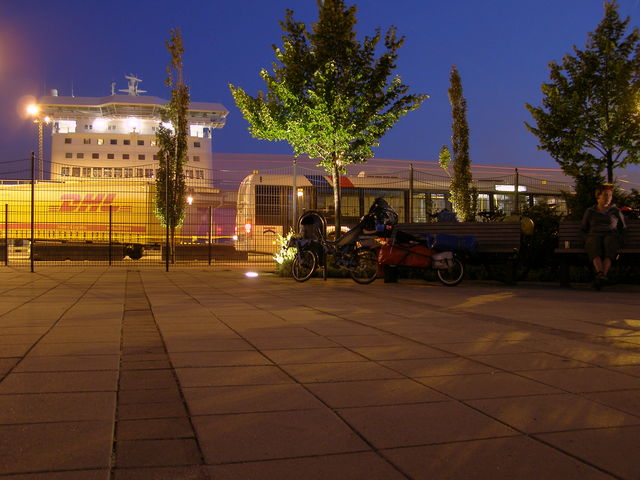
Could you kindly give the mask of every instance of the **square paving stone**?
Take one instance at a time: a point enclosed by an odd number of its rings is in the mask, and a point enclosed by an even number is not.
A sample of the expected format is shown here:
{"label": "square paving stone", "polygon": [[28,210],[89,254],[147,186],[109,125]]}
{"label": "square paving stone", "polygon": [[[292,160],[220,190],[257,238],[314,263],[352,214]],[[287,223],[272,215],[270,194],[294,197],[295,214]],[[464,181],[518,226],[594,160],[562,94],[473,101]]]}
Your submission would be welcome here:
{"label": "square paving stone", "polygon": [[15,372],[45,372],[68,371],[89,371],[112,370],[119,370],[120,355],[96,355],[94,356],[57,356],[38,357],[26,356],[20,363],[15,370]]}
{"label": "square paving stone", "polygon": [[140,403],[121,405],[118,406],[118,420],[124,420],[162,418],[185,417],[186,413],[184,405],[181,400],[173,402]]}
{"label": "square paving stone", "polygon": [[109,468],[111,455],[113,436],[113,423],[108,421],[73,422],[9,425],[0,425],[0,438],[11,441],[0,441],[0,474],[9,474],[55,470]]}
{"label": "square paving stone", "polygon": [[115,469],[115,480],[211,480],[205,471],[205,467],[199,466],[190,466],[186,467],[159,467]]}
{"label": "square paving stone", "polygon": [[538,352],[544,351],[544,345],[538,342],[531,342],[527,341],[519,342],[487,341],[481,342],[449,343],[438,344],[434,346],[461,355],[505,354],[513,353]]}
{"label": "square paving stone", "polygon": [[121,372],[119,386],[120,390],[136,390],[147,389],[170,388],[176,385],[176,380],[171,369],[165,370],[146,370],[142,371],[136,370],[125,370]]}
{"label": "square paving stone", "polygon": [[381,364],[408,376],[415,378],[420,377],[448,375],[454,375],[491,372],[493,368],[463,358],[451,357],[445,358],[415,359],[382,361]]}
{"label": "square paving stone", "polygon": [[636,479],[640,478],[640,431],[640,427],[625,427],[623,428],[612,428],[543,434],[537,436],[543,440],[579,458],[584,459],[597,466],[621,478]]}
{"label": "square paving stone", "polygon": [[187,417],[181,417],[177,418],[148,419],[140,420],[119,420],[117,426],[117,433],[116,437],[118,441],[127,440],[160,439],[173,439],[194,437],[194,433]]}
{"label": "square paving stone", "polygon": [[315,363],[363,361],[367,359],[340,346],[335,348],[318,348],[296,349],[263,350],[263,354],[278,364],[298,364]]}
{"label": "square paving stone", "polygon": [[386,405],[445,401],[447,398],[429,388],[409,379],[394,379],[388,380],[352,381],[347,382],[307,384],[307,388],[333,408],[354,407]]}
{"label": "square paving stone", "polygon": [[168,439],[164,440],[116,441],[116,467],[135,467],[158,466],[188,465],[199,464],[201,460],[198,447],[194,439]]}
{"label": "square paving stone", "polygon": [[20,358],[0,358],[0,377],[4,375],[12,369],[20,360]]}
{"label": "square paving stone", "polygon": [[120,405],[146,403],[181,402],[181,395],[177,385],[171,388],[139,390],[134,390],[118,391],[118,404]]}
{"label": "square paving stone", "polygon": [[640,417],[640,390],[626,390],[622,391],[591,393],[584,395],[589,399],[623,411],[630,414]]}
{"label": "square paving stone", "polygon": [[404,338],[394,335],[387,335],[382,334],[378,335],[353,335],[335,336],[327,337],[341,345],[348,347],[379,346],[388,346],[390,345],[401,346],[405,345],[412,346],[416,344]]}
{"label": "square paving stone", "polygon": [[563,393],[559,390],[510,373],[502,372],[467,375],[457,375],[417,378],[418,381],[448,395],[458,399],[467,399],[490,398],[558,393]]}
{"label": "square paving stone", "polygon": [[165,345],[168,352],[195,352],[218,351],[222,352],[227,351],[231,351],[254,350],[250,344],[244,340],[233,338],[227,338],[215,340],[206,340],[195,338],[183,339],[165,338]]}
{"label": "square paving stone", "polygon": [[17,393],[74,392],[109,391],[116,391],[117,387],[117,371],[99,371],[97,372],[59,372],[37,373],[12,373],[5,378],[0,385],[0,394]]}
{"label": "square paving stone", "polygon": [[373,452],[333,455],[282,460],[277,460],[221,465],[208,467],[212,477],[217,480],[235,480],[239,479],[248,480],[270,479],[287,480],[324,480],[328,479],[361,480],[398,480],[407,478]]}
{"label": "square paving stone", "polygon": [[259,353],[254,351],[232,351],[230,352],[199,352],[193,353],[187,352],[177,353],[171,353],[170,358],[175,368],[194,367],[236,366],[249,365],[270,365],[272,362]]}
{"label": "square paving stone", "polygon": [[316,336],[310,336],[308,337],[288,337],[260,338],[252,339],[252,343],[260,350],[279,349],[312,348],[328,348],[340,346],[338,344],[324,337]]}
{"label": "square paving stone", "polygon": [[115,355],[120,354],[120,343],[111,342],[95,343],[60,343],[38,344],[30,351],[30,356],[48,356],[71,355],[75,356],[80,355]]}
{"label": "square paving stone", "polygon": [[325,409],[315,409],[300,411],[257,413],[230,415],[202,416],[193,418],[197,435],[207,463],[210,464],[322,455],[326,454],[369,450],[367,445],[346,425],[334,414]]}
{"label": "square paving stone", "polygon": [[558,356],[543,352],[537,353],[504,354],[494,355],[474,355],[469,358],[508,371],[520,371],[537,370],[560,369],[586,367],[591,366],[585,363],[567,358]]}
{"label": "square paving stone", "polygon": [[183,392],[191,415],[206,415],[232,413],[246,413],[266,411],[295,410],[321,408],[322,404],[301,386],[294,384],[275,385],[185,388]]}
{"label": "square paving stone", "polygon": [[274,384],[293,383],[293,380],[275,366],[235,366],[231,367],[214,367],[192,368],[185,368],[175,369],[182,388],[191,387],[196,387],[217,386]]}
{"label": "square paving stone", "polygon": [[154,360],[135,362],[123,362],[121,367],[123,371],[126,370],[167,370],[171,368],[171,364],[170,364],[168,359],[163,360]]}
{"label": "square paving stone", "polygon": [[115,392],[80,392],[76,393],[55,393],[0,395],[0,424],[10,424],[71,421],[106,420],[113,421],[115,414],[115,404],[116,396]]}
{"label": "square paving stone", "polygon": [[13,357],[23,357],[32,346],[34,344],[28,343],[30,344],[12,345],[0,345],[0,358]]}
{"label": "square paving stone", "polygon": [[475,439],[516,435],[515,431],[490,418],[467,407],[453,402],[431,403],[343,409],[339,411],[345,420],[377,448],[387,448],[459,441]]}
{"label": "square paving stone", "polygon": [[401,345],[378,346],[362,347],[354,347],[353,350],[369,359],[377,361],[384,360],[419,359],[430,358],[450,357],[455,355],[437,349],[417,344],[413,345],[409,344]]}
{"label": "square paving stone", "polygon": [[554,449],[522,436],[516,437],[470,441],[446,444],[384,450],[380,452],[415,480],[448,479],[481,479],[502,480],[525,479],[563,479],[578,478],[586,480],[604,480],[610,477],[579,461]]}
{"label": "square paving stone", "polygon": [[280,367],[301,383],[326,382],[380,379],[401,378],[401,375],[374,362],[347,362],[345,363],[336,363],[283,365]]}
{"label": "square paving stone", "polygon": [[571,369],[559,369],[544,371],[536,371],[522,372],[523,375],[534,379],[549,385],[552,385],[574,393],[619,390],[640,388],[640,378],[635,377],[602,368],[592,367],[587,368]]}
{"label": "square paving stone", "polygon": [[471,405],[488,414],[520,430],[530,433],[549,432],[600,427],[613,427],[640,424],[640,418],[629,415],[574,395],[568,394],[477,400],[468,401]]}

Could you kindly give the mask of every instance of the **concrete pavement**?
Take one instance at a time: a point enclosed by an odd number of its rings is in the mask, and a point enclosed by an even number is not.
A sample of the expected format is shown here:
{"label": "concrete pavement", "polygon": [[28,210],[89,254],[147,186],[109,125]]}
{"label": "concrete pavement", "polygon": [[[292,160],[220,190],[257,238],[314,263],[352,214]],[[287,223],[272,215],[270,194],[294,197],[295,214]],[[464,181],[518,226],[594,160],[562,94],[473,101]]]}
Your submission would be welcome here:
{"label": "concrete pavement", "polygon": [[628,286],[597,292],[578,287],[567,291],[552,285],[505,286],[497,283],[465,283],[453,288],[413,280],[360,286],[347,279],[313,279],[303,284],[266,274],[252,279],[232,271],[85,268],[42,268],[35,274],[0,267],[0,479],[28,480],[285,479],[572,479],[640,479],[640,288]]}

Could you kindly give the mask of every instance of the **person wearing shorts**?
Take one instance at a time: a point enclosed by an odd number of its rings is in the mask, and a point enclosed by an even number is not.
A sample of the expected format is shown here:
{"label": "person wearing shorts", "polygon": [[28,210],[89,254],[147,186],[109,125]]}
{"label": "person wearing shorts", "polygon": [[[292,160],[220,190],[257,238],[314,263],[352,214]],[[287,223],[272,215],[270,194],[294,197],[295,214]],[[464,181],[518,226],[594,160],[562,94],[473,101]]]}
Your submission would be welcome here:
{"label": "person wearing shorts", "polygon": [[611,185],[603,185],[596,189],[597,204],[585,211],[582,222],[582,231],[586,234],[585,243],[585,248],[596,273],[596,283],[603,283],[607,281],[607,276],[612,263],[622,245],[623,235],[626,229],[625,219],[621,212],[612,202],[613,189]]}

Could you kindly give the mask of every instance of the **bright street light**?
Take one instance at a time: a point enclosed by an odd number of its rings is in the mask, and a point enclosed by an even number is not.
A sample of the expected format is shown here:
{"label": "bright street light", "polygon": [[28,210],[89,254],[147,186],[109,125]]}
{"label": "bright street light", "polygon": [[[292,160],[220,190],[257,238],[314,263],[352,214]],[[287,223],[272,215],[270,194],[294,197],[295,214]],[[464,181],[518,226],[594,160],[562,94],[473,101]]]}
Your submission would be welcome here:
{"label": "bright street light", "polygon": [[35,116],[39,114],[40,110],[39,106],[34,104],[29,104],[26,109],[28,115],[33,116]]}

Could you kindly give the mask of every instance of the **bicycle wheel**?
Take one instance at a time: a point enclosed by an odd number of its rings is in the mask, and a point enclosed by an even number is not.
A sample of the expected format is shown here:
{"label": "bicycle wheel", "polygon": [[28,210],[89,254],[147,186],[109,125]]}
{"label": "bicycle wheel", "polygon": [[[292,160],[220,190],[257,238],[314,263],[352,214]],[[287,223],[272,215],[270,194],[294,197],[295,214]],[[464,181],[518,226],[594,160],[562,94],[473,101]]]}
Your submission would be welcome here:
{"label": "bicycle wheel", "polygon": [[297,253],[292,263],[292,275],[295,280],[299,282],[303,282],[307,280],[311,277],[315,270],[317,263],[316,255],[311,250],[302,250]]}
{"label": "bicycle wheel", "polygon": [[368,284],[373,282],[376,278],[378,266],[376,251],[362,247],[354,252],[357,258],[357,267],[349,272],[351,277],[355,282],[362,284]]}
{"label": "bicycle wheel", "polygon": [[444,285],[449,286],[454,286],[460,283],[462,280],[464,272],[464,265],[457,257],[453,257],[453,262],[448,268],[444,269],[437,269],[437,275],[439,279]]}

